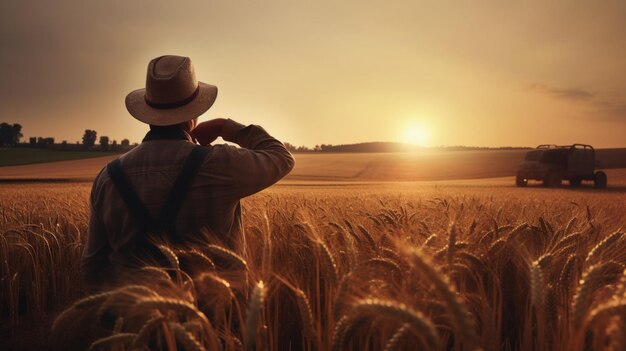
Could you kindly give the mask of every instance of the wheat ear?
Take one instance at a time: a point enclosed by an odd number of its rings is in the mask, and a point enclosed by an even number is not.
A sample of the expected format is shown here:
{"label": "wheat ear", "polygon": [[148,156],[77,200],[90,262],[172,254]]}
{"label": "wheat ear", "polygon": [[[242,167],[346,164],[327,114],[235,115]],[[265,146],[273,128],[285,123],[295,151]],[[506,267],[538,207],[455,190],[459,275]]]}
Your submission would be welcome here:
{"label": "wheat ear", "polygon": [[377,258],[372,258],[364,262],[365,267],[366,266],[379,266],[386,270],[395,272],[399,278],[400,277],[402,276],[402,271],[399,265],[393,260],[388,258],[376,257]]}
{"label": "wheat ear", "polygon": [[576,330],[580,327],[588,308],[591,304],[592,296],[593,294],[599,286],[603,285],[601,282],[602,278],[606,278],[605,275],[613,270],[618,269],[621,271],[623,269],[622,265],[612,261],[599,264],[590,267],[585,271],[577,289],[572,304],[572,322]]}
{"label": "wheat ear", "polygon": [[333,331],[332,344],[331,350],[334,351],[347,350],[347,343],[354,332],[364,321],[363,317],[356,315],[344,315],[337,323]]}
{"label": "wheat ear", "polygon": [[183,346],[185,351],[205,351],[205,349],[195,337],[191,333],[186,330],[184,326],[178,323],[169,323],[170,326],[174,333],[176,340]]}
{"label": "wheat ear", "polygon": [[544,310],[545,297],[544,290],[545,290],[544,283],[544,276],[542,267],[539,261],[536,261],[532,263],[530,271],[531,299],[532,304],[535,308],[537,315],[542,315]]}
{"label": "wheat ear", "polygon": [[225,248],[218,245],[207,245],[205,248],[208,253],[212,256],[214,256],[227,262],[232,266],[238,269],[242,270],[247,271],[248,267],[247,262],[239,255],[231,250]]}
{"label": "wheat ear", "polygon": [[396,331],[388,341],[384,347],[384,351],[391,351],[398,350],[399,344],[402,339],[407,333],[410,326],[410,324],[406,323],[396,330]]}
{"label": "wheat ear", "polygon": [[326,267],[326,271],[330,273],[331,279],[333,282],[337,282],[339,273],[336,263],[328,247],[325,243],[320,240],[318,244],[320,255],[323,259],[322,260],[324,263],[324,267]]}
{"label": "wheat ear", "polygon": [[164,245],[158,245],[158,248],[161,252],[166,258],[172,268],[176,269],[180,269],[180,262],[178,258],[172,249]]}
{"label": "wheat ear", "polygon": [[148,273],[152,273],[155,277],[160,278],[161,278],[166,281],[171,281],[171,278],[167,271],[162,268],[153,266],[145,266],[140,269],[140,271]]}
{"label": "wheat ear", "polygon": [[615,297],[609,301],[593,309],[589,315],[588,322],[590,324],[597,322],[600,318],[610,316],[626,316],[626,297],[619,298]]}
{"label": "wheat ear", "polygon": [[592,263],[598,257],[603,253],[603,251],[612,246],[616,241],[620,240],[623,234],[618,231],[608,236],[601,241],[594,247],[592,249],[588,254],[585,260],[585,265]]}

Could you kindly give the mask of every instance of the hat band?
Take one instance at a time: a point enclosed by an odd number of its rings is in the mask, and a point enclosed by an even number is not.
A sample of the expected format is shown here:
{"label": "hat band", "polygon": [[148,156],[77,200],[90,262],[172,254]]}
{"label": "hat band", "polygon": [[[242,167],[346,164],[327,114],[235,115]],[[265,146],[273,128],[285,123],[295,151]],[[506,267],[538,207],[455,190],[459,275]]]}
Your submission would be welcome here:
{"label": "hat band", "polygon": [[192,94],[188,97],[180,101],[169,103],[157,103],[149,101],[144,95],[145,102],[150,106],[154,108],[161,109],[169,109],[179,107],[187,104],[193,100],[198,95],[200,88],[199,84],[198,86]]}

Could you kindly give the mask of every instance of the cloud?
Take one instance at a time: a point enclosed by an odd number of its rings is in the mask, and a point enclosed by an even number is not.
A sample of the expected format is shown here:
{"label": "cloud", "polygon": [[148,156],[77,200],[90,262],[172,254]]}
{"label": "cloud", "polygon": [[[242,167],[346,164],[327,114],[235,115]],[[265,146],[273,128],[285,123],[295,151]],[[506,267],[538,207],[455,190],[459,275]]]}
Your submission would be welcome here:
{"label": "cloud", "polygon": [[542,84],[535,83],[528,88],[533,91],[543,92],[548,94],[556,98],[567,100],[576,101],[587,101],[593,99],[597,95],[593,93],[583,89],[577,88],[564,88],[566,89],[552,87]]}
{"label": "cloud", "polygon": [[621,120],[626,121],[626,101],[617,99],[611,100],[605,100],[599,101],[594,101],[592,104],[596,111],[602,115],[599,116],[606,118],[614,120]]}
{"label": "cloud", "polygon": [[554,98],[579,104],[585,107],[590,111],[589,115],[596,119],[601,119],[619,121],[626,121],[626,99],[616,95],[603,94],[592,92],[589,90],[578,88],[558,88],[539,83],[529,85],[528,90],[548,95]]}

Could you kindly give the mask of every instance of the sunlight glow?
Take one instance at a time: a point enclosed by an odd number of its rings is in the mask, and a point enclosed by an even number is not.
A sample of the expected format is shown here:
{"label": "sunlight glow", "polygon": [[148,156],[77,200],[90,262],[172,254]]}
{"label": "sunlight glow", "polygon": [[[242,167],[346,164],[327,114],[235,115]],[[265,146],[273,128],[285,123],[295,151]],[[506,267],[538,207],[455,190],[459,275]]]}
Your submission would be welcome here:
{"label": "sunlight glow", "polygon": [[404,142],[409,144],[421,146],[426,146],[429,140],[429,135],[427,129],[423,125],[413,122],[406,124],[403,131]]}

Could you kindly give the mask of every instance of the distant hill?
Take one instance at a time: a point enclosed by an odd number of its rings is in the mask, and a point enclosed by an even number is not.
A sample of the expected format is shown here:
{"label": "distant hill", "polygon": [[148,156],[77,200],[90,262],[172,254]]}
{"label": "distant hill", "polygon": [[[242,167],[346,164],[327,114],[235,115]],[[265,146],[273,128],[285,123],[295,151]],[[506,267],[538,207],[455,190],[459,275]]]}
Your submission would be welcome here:
{"label": "distant hill", "polygon": [[333,145],[327,144],[317,145],[312,149],[305,147],[295,147],[286,142],[287,147],[293,152],[298,153],[324,152],[337,153],[345,152],[346,153],[377,153],[400,152],[407,152],[423,150],[447,150],[452,151],[475,150],[519,150],[530,149],[530,147],[512,147],[508,146],[502,147],[484,147],[462,146],[449,146],[425,147],[403,143],[395,142],[366,142],[362,143],[346,144]]}

